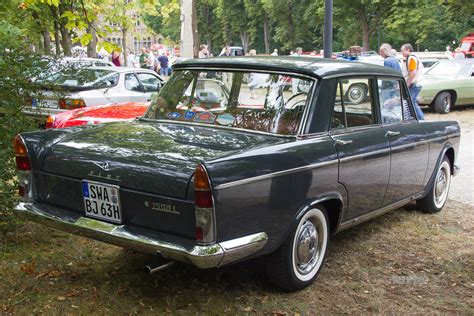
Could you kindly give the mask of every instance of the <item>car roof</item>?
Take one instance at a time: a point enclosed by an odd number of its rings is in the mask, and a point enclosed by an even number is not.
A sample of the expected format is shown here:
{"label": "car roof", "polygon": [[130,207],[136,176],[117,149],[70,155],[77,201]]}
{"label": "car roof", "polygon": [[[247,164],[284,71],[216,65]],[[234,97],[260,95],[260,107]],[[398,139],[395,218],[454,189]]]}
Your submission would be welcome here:
{"label": "car roof", "polygon": [[98,66],[94,66],[92,67],[88,67],[86,68],[95,69],[110,70],[115,71],[120,73],[131,72],[144,72],[154,74],[158,76],[159,76],[155,71],[148,69],[143,68],[127,67],[114,67]]}
{"label": "car roof", "polygon": [[241,70],[245,69],[266,70],[281,72],[293,72],[320,78],[327,78],[348,75],[385,75],[401,77],[400,73],[390,68],[371,64],[329,59],[321,59],[309,57],[295,56],[263,56],[247,57],[225,57],[202,59],[190,59],[174,65],[175,69],[188,68],[227,68]]}

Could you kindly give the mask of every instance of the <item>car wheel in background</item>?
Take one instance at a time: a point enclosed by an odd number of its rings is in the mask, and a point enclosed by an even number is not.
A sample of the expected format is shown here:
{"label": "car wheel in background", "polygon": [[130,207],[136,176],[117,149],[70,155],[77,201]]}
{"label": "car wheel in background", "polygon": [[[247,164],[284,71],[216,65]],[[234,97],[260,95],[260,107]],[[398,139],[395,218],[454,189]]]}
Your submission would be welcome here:
{"label": "car wheel in background", "polygon": [[446,114],[450,112],[454,104],[453,105],[454,101],[453,95],[449,92],[447,91],[443,91],[437,95],[434,101],[434,104],[435,112],[443,114]]}
{"label": "car wheel in background", "polygon": [[367,87],[363,84],[356,83],[351,85],[350,85],[347,91],[345,96],[348,101],[353,103],[358,104],[362,102],[366,99],[367,95],[368,87]]}
{"label": "car wheel in background", "polygon": [[327,215],[325,209],[320,205],[305,212],[295,225],[290,235],[280,248],[268,257],[266,265],[267,275],[270,281],[281,288],[292,291],[296,290],[300,290],[311,284],[318,275],[321,270],[326,254],[327,247],[329,239],[329,224]]}
{"label": "car wheel in background", "polygon": [[417,201],[417,208],[426,213],[436,213],[442,210],[447,200],[450,186],[451,182],[451,168],[449,160],[445,155],[443,159],[437,169],[436,172],[435,178],[427,195],[423,198]]}

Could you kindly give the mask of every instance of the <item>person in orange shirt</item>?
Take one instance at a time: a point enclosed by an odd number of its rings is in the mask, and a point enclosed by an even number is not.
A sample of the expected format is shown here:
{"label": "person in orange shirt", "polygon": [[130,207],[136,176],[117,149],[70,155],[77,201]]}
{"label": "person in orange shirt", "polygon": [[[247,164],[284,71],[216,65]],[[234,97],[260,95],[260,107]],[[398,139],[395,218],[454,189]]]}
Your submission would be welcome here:
{"label": "person in orange shirt", "polygon": [[401,51],[403,55],[406,59],[406,67],[407,73],[405,77],[409,90],[414,108],[417,116],[419,120],[424,120],[424,114],[418,104],[416,100],[418,95],[421,90],[422,86],[423,74],[423,65],[418,58],[418,57],[413,54],[413,49],[412,45],[407,43],[401,46]]}

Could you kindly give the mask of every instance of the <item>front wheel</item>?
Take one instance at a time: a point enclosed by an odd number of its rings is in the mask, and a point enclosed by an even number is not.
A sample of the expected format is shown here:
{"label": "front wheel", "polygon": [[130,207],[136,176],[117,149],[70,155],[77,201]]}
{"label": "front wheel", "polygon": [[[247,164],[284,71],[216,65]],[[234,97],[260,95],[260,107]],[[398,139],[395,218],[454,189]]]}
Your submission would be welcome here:
{"label": "front wheel", "polygon": [[322,267],[325,258],[329,237],[329,226],[326,212],[322,205],[307,211],[299,220],[297,224],[293,229],[291,234],[279,249],[268,257],[267,264],[267,275],[270,281],[281,288],[292,291],[303,289],[312,283],[319,273]]}
{"label": "front wheel", "polygon": [[426,213],[436,213],[442,210],[447,200],[448,195],[451,182],[451,168],[449,160],[445,155],[439,166],[434,180],[430,190],[428,194],[423,198],[417,201],[417,207],[422,211]]}

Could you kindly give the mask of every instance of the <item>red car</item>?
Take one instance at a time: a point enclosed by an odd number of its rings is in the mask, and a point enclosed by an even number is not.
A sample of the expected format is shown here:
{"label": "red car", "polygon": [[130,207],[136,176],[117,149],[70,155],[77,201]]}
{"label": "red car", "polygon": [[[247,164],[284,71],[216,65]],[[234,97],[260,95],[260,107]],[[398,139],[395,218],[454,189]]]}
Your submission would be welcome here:
{"label": "red car", "polygon": [[88,124],[97,124],[106,122],[130,120],[143,115],[149,106],[150,102],[124,102],[126,103],[106,104],[107,105],[90,106],[64,112],[49,116],[46,121],[45,128],[62,128]]}

